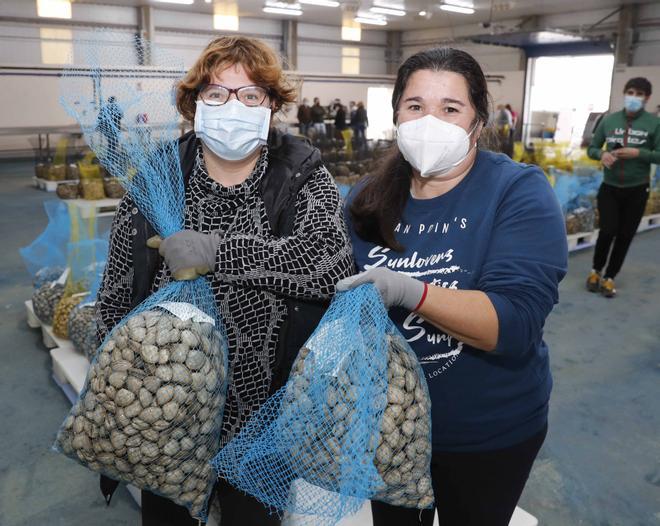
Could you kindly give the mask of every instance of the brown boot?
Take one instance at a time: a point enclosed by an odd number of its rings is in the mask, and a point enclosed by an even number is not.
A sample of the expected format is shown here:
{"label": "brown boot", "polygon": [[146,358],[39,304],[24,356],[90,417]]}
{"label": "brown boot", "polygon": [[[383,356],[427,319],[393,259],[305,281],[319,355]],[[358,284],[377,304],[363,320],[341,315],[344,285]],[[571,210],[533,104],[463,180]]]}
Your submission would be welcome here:
{"label": "brown boot", "polygon": [[600,292],[601,277],[600,273],[594,270],[592,270],[589,275],[586,282],[586,287],[588,291],[596,293],[595,292]]}
{"label": "brown boot", "polygon": [[601,286],[600,288],[602,295],[608,298],[612,298],[616,296],[616,291],[614,281],[612,278],[606,278],[601,281]]}

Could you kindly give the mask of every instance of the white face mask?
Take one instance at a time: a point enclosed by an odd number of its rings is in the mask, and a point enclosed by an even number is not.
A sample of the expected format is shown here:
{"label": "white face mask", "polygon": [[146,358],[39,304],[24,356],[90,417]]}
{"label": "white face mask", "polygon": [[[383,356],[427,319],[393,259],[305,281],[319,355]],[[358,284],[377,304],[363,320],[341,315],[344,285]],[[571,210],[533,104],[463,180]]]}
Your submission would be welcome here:
{"label": "white face mask", "polygon": [[271,109],[263,106],[249,107],[237,100],[233,99],[220,106],[209,106],[199,99],[197,103],[194,124],[194,130],[196,134],[208,148],[220,158],[231,161],[244,160],[260,146],[266,144],[270,125]]}
{"label": "white face mask", "polygon": [[429,114],[421,118],[401,123],[397,128],[397,142],[399,149],[406,160],[418,171],[422,177],[435,177],[442,178],[465,159],[470,151],[469,136],[476,128],[477,124],[469,134],[461,127],[444,121]]}

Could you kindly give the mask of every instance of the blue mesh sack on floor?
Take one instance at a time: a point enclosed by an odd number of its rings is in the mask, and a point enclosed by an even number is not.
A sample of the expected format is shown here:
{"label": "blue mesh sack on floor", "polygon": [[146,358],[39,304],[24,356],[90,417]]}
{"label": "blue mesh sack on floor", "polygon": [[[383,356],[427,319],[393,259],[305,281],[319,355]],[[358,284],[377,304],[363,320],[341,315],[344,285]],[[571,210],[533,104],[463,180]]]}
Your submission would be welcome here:
{"label": "blue mesh sack on floor", "polygon": [[48,219],[48,224],[44,230],[29,246],[19,249],[20,253],[28,272],[33,278],[35,290],[48,282],[57,280],[64,270],[67,259],[67,244],[70,239],[70,223],[67,205],[62,201],[58,199],[45,201],[44,206]]}
{"label": "blue mesh sack on floor", "polygon": [[[205,277],[192,281],[168,283],[140,304],[118,323],[96,350],[80,397],[60,428],[54,447],[92,470],[166,497],[188,508],[192,516],[205,519],[209,497],[216,479],[210,461],[218,450],[227,379],[227,341],[213,293]],[[172,98],[174,83],[183,73],[183,62],[162,53],[142,39],[100,31],[88,40],[73,43],[77,65],[62,73],[60,101],[68,113],[80,124],[85,140],[107,170],[120,181],[127,194],[163,238],[183,229],[185,196],[177,143],[179,118]],[[133,116],[149,114],[149,128],[139,123]]]}
{"label": "blue mesh sack on floor", "polygon": [[566,223],[567,234],[585,233],[593,231],[595,220],[595,197],[602,178],[602,172],[595,170],[588,174],[583,170],[580,175],[551,168],[550,172],[555,179],[554,190],[564,214]]}
{"label": "blue mesh sack on floor", "polygon": [[253,496],[278,513],[292,513],[310,517],[313,524],[334,524],[346,515],[356,512],[366,498],[418,509],[430,507],[434,503],[430,475],[430,401],[423,373],[414,353],[389,318],[378,293],[372,285],[364,285],[337,295],[315,331],[298,354],[287,384],[272,396],[253,416],[239,434],[220,451],[212,462],[218,474],[239,489]]}

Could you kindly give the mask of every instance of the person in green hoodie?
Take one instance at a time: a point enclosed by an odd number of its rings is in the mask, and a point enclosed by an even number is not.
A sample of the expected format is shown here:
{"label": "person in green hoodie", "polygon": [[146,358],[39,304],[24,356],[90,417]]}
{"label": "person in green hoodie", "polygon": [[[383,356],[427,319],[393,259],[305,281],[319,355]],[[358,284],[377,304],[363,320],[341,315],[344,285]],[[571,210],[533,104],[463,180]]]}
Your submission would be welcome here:
{"label": "person in green hoodie", "polygon": [[600,293],[609,298],[616,296],[614,279],[621,268],[630,245],[641,220],[649,195],[650,163],[660,164],[660,119],[643,109],[652,92],[652,85],[646,78],[638,77],[628,80],[624,89],[624,109],[605,116],[597,126],[588,150],[589,157],[601,161],[604,167],[604,178],[597,197],[600,225],[600,229],[594,252],[593,267],[587,279],[587,290]]}

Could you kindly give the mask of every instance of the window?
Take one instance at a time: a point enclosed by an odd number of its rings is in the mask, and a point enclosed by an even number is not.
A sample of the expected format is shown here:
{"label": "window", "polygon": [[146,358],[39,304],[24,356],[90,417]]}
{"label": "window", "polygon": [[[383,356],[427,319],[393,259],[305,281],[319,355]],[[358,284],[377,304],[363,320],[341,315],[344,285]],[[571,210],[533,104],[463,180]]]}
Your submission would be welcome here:
{"label": "window", "polygon": [[342,47],[342,74],[360,74],[360,48],[354,47]]}
{"label": "window", "polygon": [[70,64],[72,61],[73,50],[72,33],[71,29],[49,28],[40,28],[41,48],[41,58],[43,64]]}

